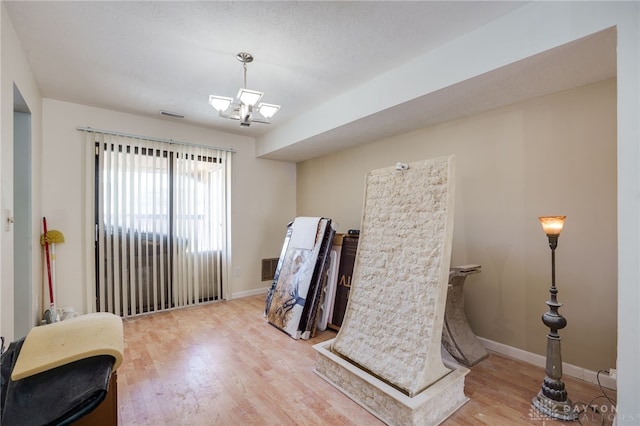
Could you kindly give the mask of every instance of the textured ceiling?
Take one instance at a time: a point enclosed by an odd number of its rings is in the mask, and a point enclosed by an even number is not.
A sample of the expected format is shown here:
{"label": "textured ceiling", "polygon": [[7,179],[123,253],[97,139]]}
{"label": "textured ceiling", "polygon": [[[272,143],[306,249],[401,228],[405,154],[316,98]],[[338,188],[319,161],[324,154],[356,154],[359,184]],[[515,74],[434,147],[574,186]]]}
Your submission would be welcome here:
{"label": "textured ceiling", "polygon": [[[377,1],[300,2],[188,1],[175,2],[105,1],[4,1],[43,97],[149,116],[158,116],[160,109],[185,115],[183,121],[227,132],[257,137],[295,119],[297,115],[329,100],[371,79],[491,22],[523,6],[527,2],[443,1]],[[220,118],[208,104],[208,94],[234,96],[242,84],[242,65],[234,58],[239,51],[251,52],[256,60],[248,66],[247,87],[265,92],[264,102],[281,104],[282,108],[269,125],[254,123],[248,128],[239,126],[239,122]],[[335,129],[311,140],[273,154],[270,158],[298,161],[338,149],[329,142],[334,140],[362,143],[381,136],[374,125],[383,119],[375,115],[343,128]],[[413,120],[408,112],[416,106],[408,105],[387,116],[390,121],[403,117],[416,125],[430,124]],[[452,111],[434,110],[432,116],[448,119],[467,113],[451,107]],[[386,126],[386,133],[392,134],[408,127]],[[507,96],[496,103],[510,102],[512,97]],[[496,79],[490,79],[482,84],[494,84]],[[428,100],[423,100],[422,107],[429,108]],[[473,93],[471,85],[463,93]]]}

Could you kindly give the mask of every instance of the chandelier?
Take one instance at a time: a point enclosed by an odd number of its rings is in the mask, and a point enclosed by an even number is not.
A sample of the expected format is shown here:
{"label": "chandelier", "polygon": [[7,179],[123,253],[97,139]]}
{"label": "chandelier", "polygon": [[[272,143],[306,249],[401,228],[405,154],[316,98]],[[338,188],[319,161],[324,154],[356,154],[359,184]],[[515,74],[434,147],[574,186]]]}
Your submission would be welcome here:
{"label": "chandelier", "polygon": [[244,85],[239,91],[235,99],[228,97],[212,95],[209,96],[209,104],[218,111],[220,117],[239,120],[241,126],[250,126],[251,122],[255,122],[269,124],[271,119],[277,112],[280,108],[280,105],[263,103],[259,103],[263,95],[260,91],[251,90],[246,88],[246,83],[247,63],[253,62],[253,56],[245,52],[240,52],[235,56],[239,61],[243,63],[244,75]]}

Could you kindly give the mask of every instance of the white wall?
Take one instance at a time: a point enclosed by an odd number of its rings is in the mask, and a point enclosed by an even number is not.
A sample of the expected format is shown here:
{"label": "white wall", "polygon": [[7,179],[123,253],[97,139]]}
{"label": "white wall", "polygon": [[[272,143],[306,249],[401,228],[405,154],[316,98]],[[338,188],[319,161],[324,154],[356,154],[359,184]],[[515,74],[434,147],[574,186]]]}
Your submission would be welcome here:
{"label": "white wall", "polygon": [[[32,294],[39,295],[41,282],[36,278],[40,276],[41,263],[39,238],[40,216],[41,139],[42,135],[40,122],[42,114],[40,92],[31,72],[14,29],[3,4],[0,7],[1,34],[0,39],[0,139],[0,179],[1,183],[0,216],[2,224],[0,232],[0,333],[8,342],[23,336],[14,336],[13,241],[13,228],[8,232],[4,230],[5,218],[4,213],[5,209],[14,210],[13,201],[13,85],[17,86],[31,111],[32,163],[32,223],[33,235],[31,240],[32,250],[32,275],[35,279],[32,285]],[[19,309],[30,310],[35,325],[38,314],[38,299],[33,299],[31,306],[20,306]]]}
{"label": "white wall", "polygon": [[94,183],[85,179],[84,152],[84,135],[76,127],[87,127],[234,149],[232,168],[232,257],[229,289],[232,297],[263,290],[265,284],[260,281],[260,259],[278,256],[286,228],[286,224],[295,217],[295,164],[254,158],[254,139],[178,123],[174,120],[155,119],[44,98],[43,103],[43,176],[47,177],[43,185],[42,210],[51,228],[60,230],[65,236],[65,243],[57,245],[57,305],[74,307],[83,312],[87,311],[85,286],[87,274],[83,256],[86,252],[91,257],[90,239],[93,234],[93,225],[84,221],[84,208],[93,202],[85,199],[85,185]]}

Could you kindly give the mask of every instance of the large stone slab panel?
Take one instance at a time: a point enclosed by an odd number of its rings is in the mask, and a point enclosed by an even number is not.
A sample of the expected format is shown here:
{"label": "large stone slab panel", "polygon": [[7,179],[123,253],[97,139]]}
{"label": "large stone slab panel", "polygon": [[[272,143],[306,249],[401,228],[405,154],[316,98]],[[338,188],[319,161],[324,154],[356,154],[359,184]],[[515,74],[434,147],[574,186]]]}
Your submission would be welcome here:
{"label": "large stone slab panel", "polygon": [[440,349],[448,282],[453,225],[454,181],[454,157],[450,156],[397,166],[372,171],[366,177],[366,189],[359,245],[354,267],[351,292],[343,324],[331,347],[332,351],[413,398],[452,371],[443,365]]}

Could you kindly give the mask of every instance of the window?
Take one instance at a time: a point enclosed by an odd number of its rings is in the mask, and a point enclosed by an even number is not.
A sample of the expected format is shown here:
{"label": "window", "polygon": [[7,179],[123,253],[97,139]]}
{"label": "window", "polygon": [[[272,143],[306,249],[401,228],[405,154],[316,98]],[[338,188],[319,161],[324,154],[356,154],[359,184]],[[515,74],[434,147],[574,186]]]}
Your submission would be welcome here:
{"label": "window", "polygon": [[229,162],[232,154],[228,151],[97,133],[89,133],[95,143],[94,173],[95,279],[95,307],[97,311],[105,311],[125,316],[189,305],[222,298],[226,274],[228,232],[227,227],[227,214],[229,194]]}

